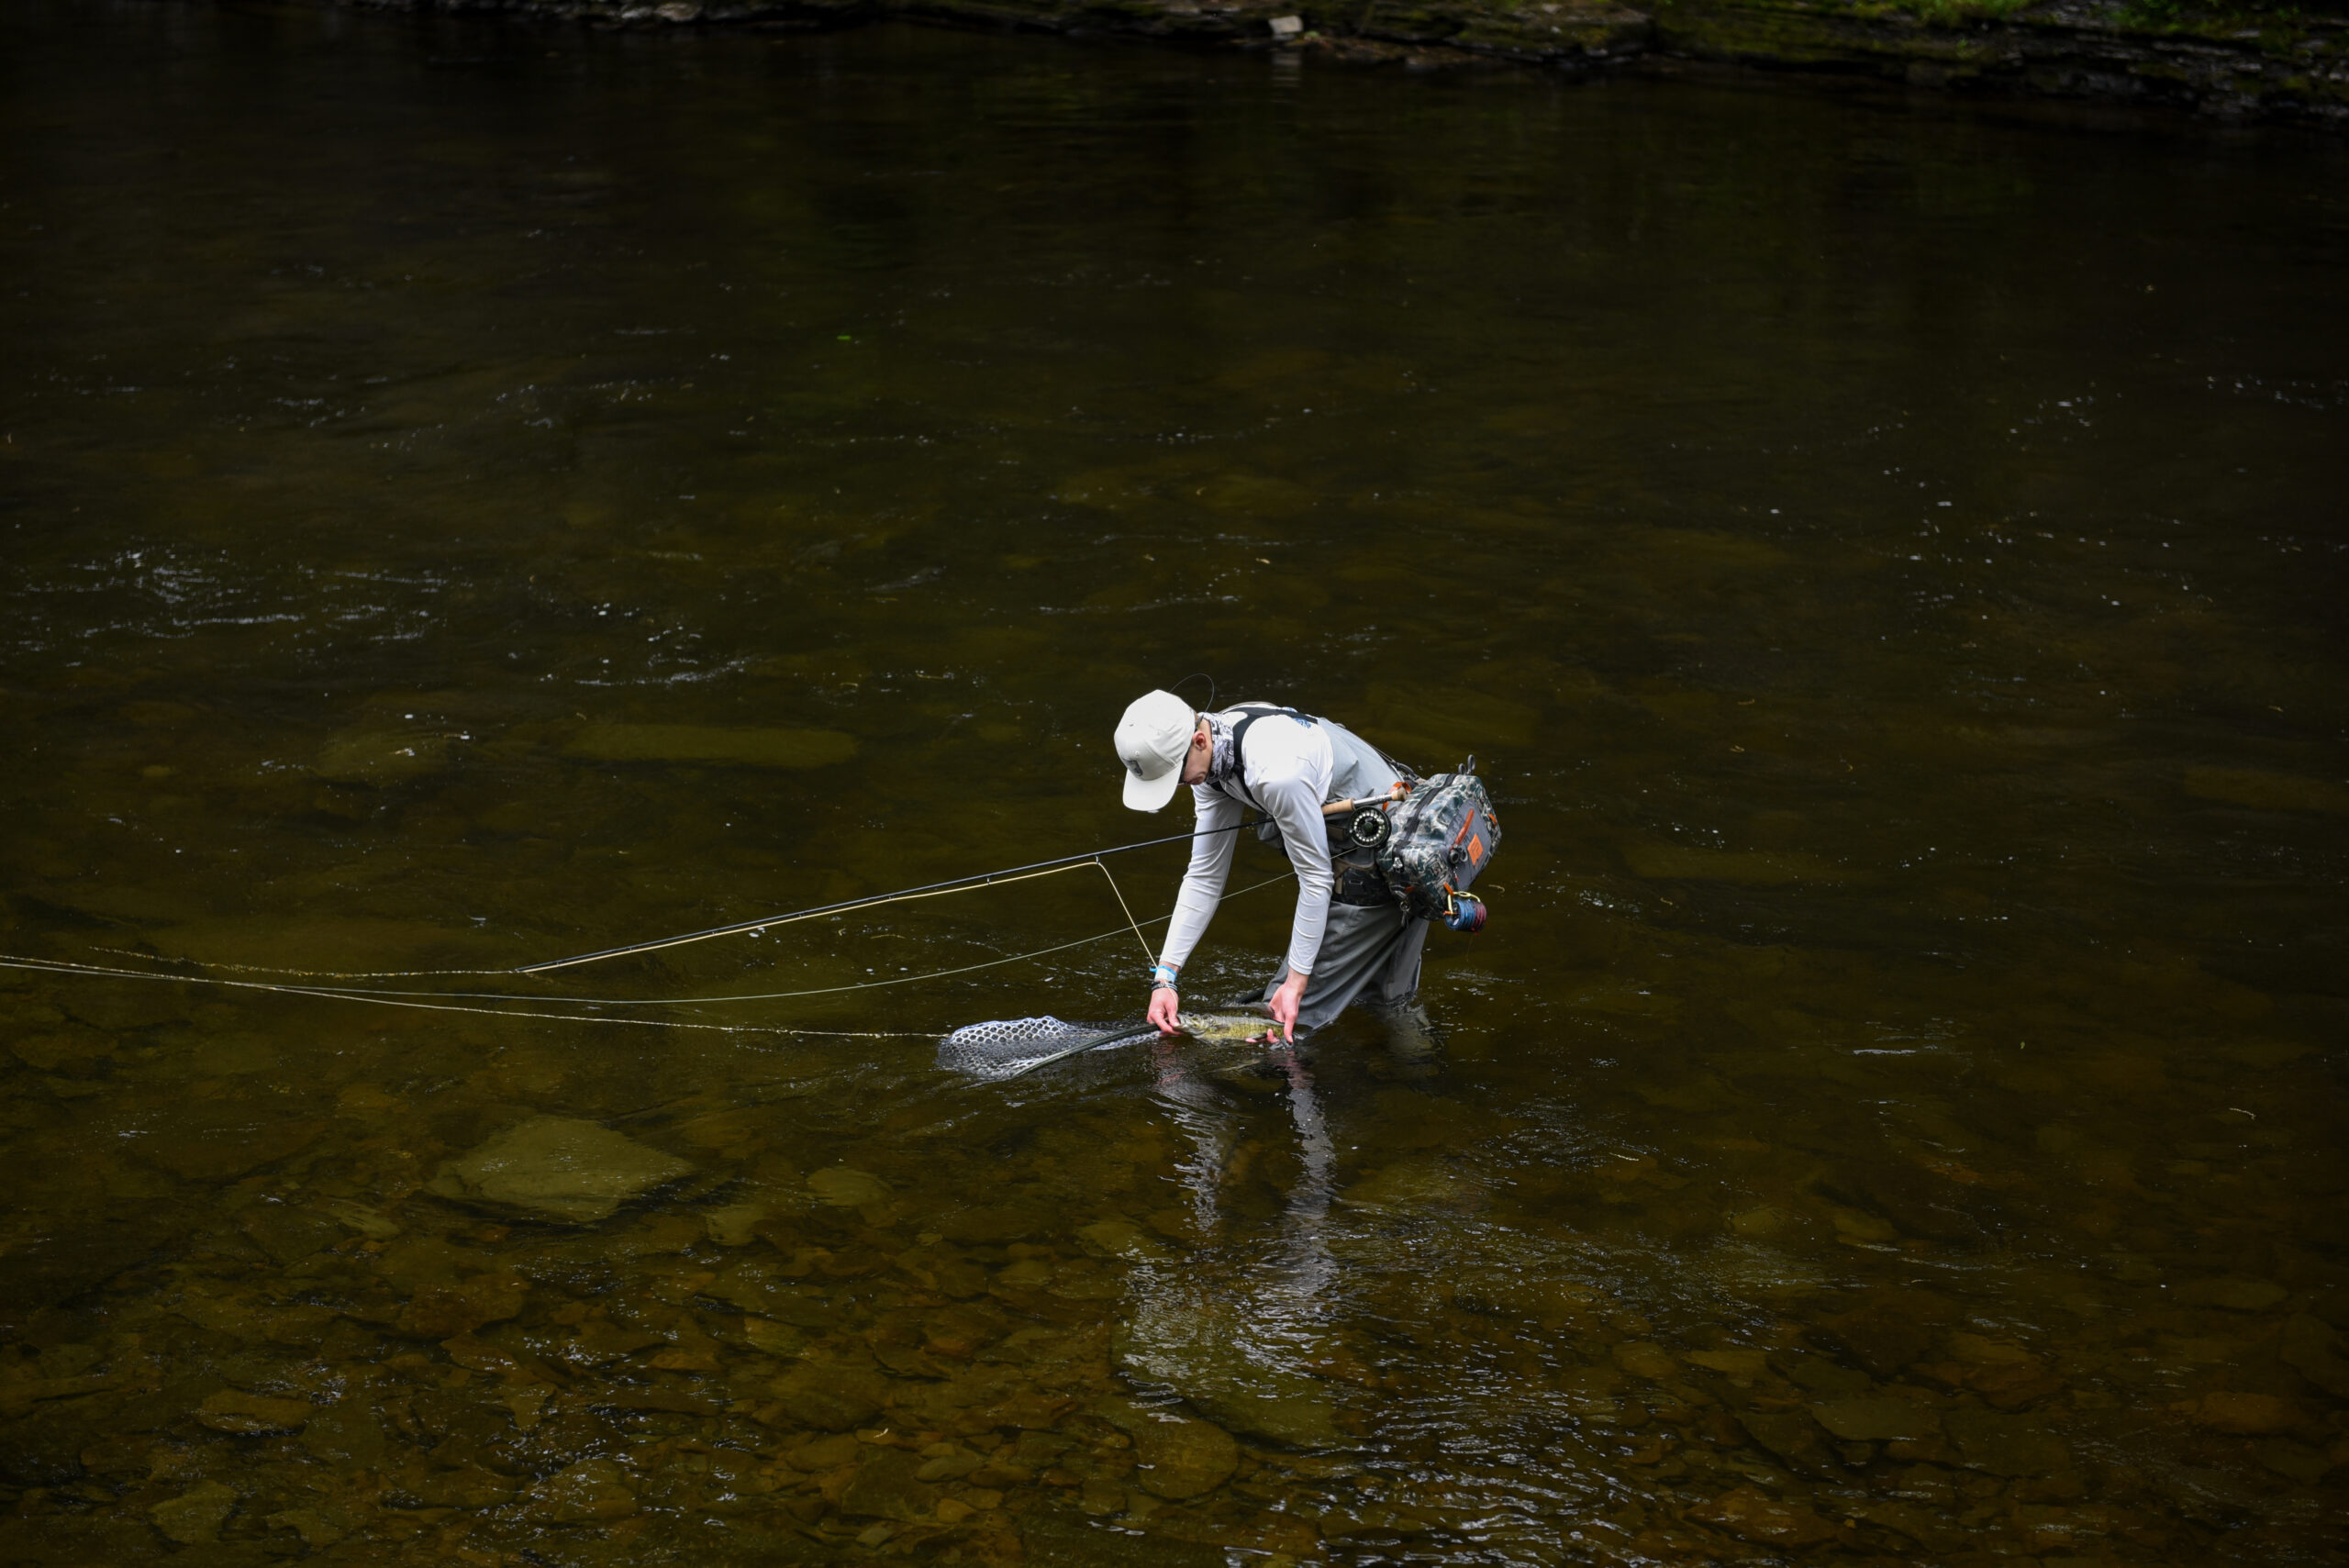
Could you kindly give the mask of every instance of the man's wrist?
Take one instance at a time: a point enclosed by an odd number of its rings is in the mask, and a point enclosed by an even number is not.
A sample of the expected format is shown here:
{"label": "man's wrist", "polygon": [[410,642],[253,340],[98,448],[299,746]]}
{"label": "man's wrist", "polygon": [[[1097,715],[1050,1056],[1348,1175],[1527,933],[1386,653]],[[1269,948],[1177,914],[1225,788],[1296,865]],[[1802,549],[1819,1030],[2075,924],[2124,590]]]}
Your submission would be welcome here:
{"label": "man's wrist", "polygon": [[1153,988],[1164,987],[1171,988],[1174,985],[1179,972],[1175,966],[1163,962],[1152,965],[1150,974]]}

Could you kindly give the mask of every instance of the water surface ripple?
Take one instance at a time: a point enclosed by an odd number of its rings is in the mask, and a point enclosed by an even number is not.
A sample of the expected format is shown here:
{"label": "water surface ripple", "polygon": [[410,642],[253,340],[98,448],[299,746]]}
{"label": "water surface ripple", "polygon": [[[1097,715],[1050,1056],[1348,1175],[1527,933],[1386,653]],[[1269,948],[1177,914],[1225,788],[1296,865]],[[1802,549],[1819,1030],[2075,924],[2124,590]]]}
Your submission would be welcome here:
{"label": "water surface ripple", "polygon": [[[2349,452],[2349,164],[2337,146],[1657,82],[1408,81],[1242,58],[891,28],[829,36],[609,36],[346,13],[26,1],[0,16],[0,649],[1,951],[185,977],[185,984],[0,969],[9,1185],[0,1248],[0,1559],[714,1565],[898,1556],[945,1563],[2341,1562],[2349,1465],[2349,1159],[2343,1156],[2343,452]],[[1435,1047],[1349,1018],[1294,1059],[1214,1039],[1130,1043],[996,1084],[941,1073],[937,1038],[976,1019],[1131,1018],[1142,1001],[1133,935],[1091,870],[507,984],[473,973],[1182,828],[1119,809],[1108,730],[1132,695],[1191,673],[1342,717],[1421,768],[1478,755],[1508,824],[1484,934],[1430,940]],[[1185,1001],[1219,1007],[1279,951],[1288,900],[1275,885],[1225,909]],[[448,1011],[197,982],[312,984],[351,971],[387,989],[514,993]],[[1139,916],[1163,915],[1180,859],[1163,849],[1113,862]],[[566,1001],[831,989],[827,995],[630,1010]]]}

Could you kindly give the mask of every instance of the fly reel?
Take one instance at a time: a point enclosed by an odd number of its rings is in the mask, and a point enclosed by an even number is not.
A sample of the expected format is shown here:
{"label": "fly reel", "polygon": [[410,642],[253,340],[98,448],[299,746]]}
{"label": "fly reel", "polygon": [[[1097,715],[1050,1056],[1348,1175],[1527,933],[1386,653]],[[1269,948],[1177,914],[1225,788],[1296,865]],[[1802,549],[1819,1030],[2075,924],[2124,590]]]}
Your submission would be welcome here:
{"label": "fly reel", "polygon": [[1346,835],[1350,842],[1358,849],[1375,850],[1386,843],[1392,827],[1384,807],[1365,806],[1355,809],[1347,823]]}

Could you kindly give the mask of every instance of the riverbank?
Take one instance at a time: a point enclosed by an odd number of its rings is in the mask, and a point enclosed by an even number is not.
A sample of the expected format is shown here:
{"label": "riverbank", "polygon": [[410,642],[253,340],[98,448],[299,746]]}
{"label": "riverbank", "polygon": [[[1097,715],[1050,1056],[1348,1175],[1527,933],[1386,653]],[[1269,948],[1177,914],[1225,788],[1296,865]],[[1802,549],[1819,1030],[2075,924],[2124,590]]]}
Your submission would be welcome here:
{"label": "riverbank", "polygon": [[[1580,72],[1668,68],[1676,62],[1709,62],[1984,95],[2093,100],[2176,108],[2223,121],[2277,120],[2349,127],[2349,15],[2286,7],[2193,7],[2173,0],[1341,0],[1322,6],[1290,0],[442,0],[429,9],[579,19],[596,25],[638,28],[732,26],[830,28],[896,17],[957,24],[1084,33],[1119,33],[1214,45],[1277,50],[1358,63],[1436,71],[1501,61]],[[388,9],[425,8],[418,0],[359,0]]]}

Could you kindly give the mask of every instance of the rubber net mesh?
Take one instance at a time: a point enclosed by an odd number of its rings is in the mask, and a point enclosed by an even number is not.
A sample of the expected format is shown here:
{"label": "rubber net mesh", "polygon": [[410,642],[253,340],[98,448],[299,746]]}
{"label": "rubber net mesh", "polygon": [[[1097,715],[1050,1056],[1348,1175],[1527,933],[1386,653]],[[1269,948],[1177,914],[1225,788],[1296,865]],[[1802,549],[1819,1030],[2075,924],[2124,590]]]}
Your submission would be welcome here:
{"label": "rubber net mesh", "polygon": [[1074,1023],[1045,1016],[969,1024],[944,1037],[938,1049],[937,1062],[943,1069],[983,1079],[1013,1077],[1047,1060],[1131,1037],[1136,1027]]}

